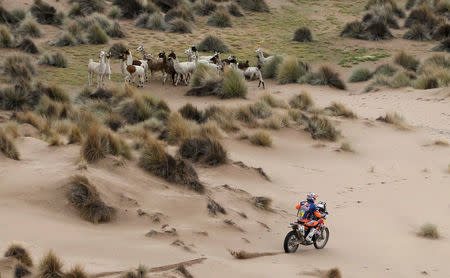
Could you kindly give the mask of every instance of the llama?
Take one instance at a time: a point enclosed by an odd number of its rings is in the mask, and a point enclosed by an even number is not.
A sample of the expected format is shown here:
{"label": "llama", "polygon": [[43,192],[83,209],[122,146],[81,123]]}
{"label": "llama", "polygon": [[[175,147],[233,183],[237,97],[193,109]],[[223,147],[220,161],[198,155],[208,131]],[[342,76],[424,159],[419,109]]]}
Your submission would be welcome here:
{"label": "llama", "polygon": [[199,62],[209,62],[214,56],[219,54],[219,52],[215,51],[215,54],[211,56],[199,56],[198,50],[196,46],[191,46],[191,47],[187,49],[184,53],[187,55],[189,63],[190,62],[192,62],[197,58]]}
{"label": "llama", "polygon": [[168,56],[168,60],[172,63],[175,70],[178,75],[177,79],[175,83],[175,86],[177,86],[180,79],[184,78],[185,83],[187,86],[191,75],[195,70],[197,66],[197,62],[182,62],[180,63],[177,58],[175,53],[172,51]]}
{"label": "llama", "polygon": [[[141,66],[144,70],[145,74],[145,78],[146,82],[148,80],[147,73],[148,69],[148,65],[147,60],[143,59],[145,60],[132,60],[132,65],[139,66]],[[127,49],[125,52],[128,58],[128,56],[132,56],[131,53],[130,49]]]}
{"label": "llama", "polygon": [[89,86],[92,86],[92,79],[94,74],[97,75],[97,87],[99,88],[103,88],[104,84],[103,83],[103,79],[106,74],[107,69],[106,71],[107,65],[106,67],[105,58],[106,54],[103,50],[100,53],[100,62],[95,62],[91,59],[89,60],[88,67],[88,78]]}
{"label": "llama", "polygon": [[145,71],[143,67],[135,65],[133,65],[133,59],[131,53],[128,55],[125,53],[121,55],[121,70],[122,72],[125,76],[125,82],[131,83],[133,81],[138,77],[139,78],[138,87],[143,87],[143,85],[145,81]]}
{"label": "llama", "polygon": [[250,67],[249,65],[249,61],[247,60],[247,61],[238,63],[233,67],[236,69],[246,78],[250,80],[254,80],[257,79],[259,80],[258,89],[262,84],[263,89],[265,89],[265,83],[262,77],[261,68],[261,64],[256,67]]}
{"label": "llama", "polygon": [[264,57],[263,52],[261,48],[258,48],[255,52],[257,53],[258,63],[258,64],[262,65],[267,62],[271,61],[274,57],[275,56]]}
{"label": "llama", "polygon": [[172,63],[168,61],[166,54],[164,51],[161,51],[158,55],[159,58],[162,59],[163,65],[163,84],[165,84],[167,77],[167,75],[170,75],[172,79],[172,84],[175,85],[175,78],[177,75],[177,73],[174,68]]}
{"label": "llama", "polygon": [[106,55],[106,75],[108,78],[108,80],[111,80],[111,75],[112,71],[111,73],[110,59],[112,55],[111,52],[108,52]]}

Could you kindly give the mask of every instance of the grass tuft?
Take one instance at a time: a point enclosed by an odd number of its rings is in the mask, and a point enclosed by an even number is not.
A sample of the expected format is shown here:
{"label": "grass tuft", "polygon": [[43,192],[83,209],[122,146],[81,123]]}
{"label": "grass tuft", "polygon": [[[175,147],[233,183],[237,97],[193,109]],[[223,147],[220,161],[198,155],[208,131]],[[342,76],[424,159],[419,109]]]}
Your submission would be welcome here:
{"label": "grass tuft", "polygon": [[313,139],[323,139],[332,141],[336,141],[340,134],[340,133],[327,118],[320,116],[316,115],[312,115],[308,120],[308,125],[306,129],[306,130],[310,132]]}
{"label": "grass tuft", "polygon": [[6,26],[0,25],[0,47],[3,48],[11,48],[13,47],[14,39],[10,32]]}
{"label": "grass tuft", "polygon": [[236,2],[245,10],[255,12],[269,12],[269,7],[265,1],[266,0],[237,0]]}
{"label": "grass tuft", "polygon": [[190,23],[180,18],[175,18],[177,19],[174,19],[170,22],[167,30],[172,33],[178,33],[182,34],[187,33],[192,33],[192,27]]}
{"label": "grass tuft", "polygon": [[351,82],[360,82],[369,80],[372,76],[372,74],[368,68],[360,67],[358,68],[356,68],[352,71],[351,76],[350,76],[348,81]]}
{"label": "grass tuft", "polygon": [[7,56],[3,63],[3,72],[11,82],[15,82],[20,83],[24,81],[30,81],[36,73],[35,67],[31,60],[29,56],[20,55],[14,54],[16,55]]}
{"label": "grass tuft", "polygon": [[200,51],[209,52],[218,51],[222,53],[226,53],[230,51],[229,50],[228,46],[223,43],[223,41],[216,37],[209,35],[201,41],[197,49]]}
{"label": "grass tuft", "polygon": [[69,271],[65,273],[64,278],[87,278],[89,277],[85,271],[82,266],[78,265],[74,265]]}
{"label": "grass tuft", "polygon": [[416,71],[420,63],[414,56],[408,54],[404,51],[400,51],[394,58],[394,62],[399,65],[408,70]]}
{"label": "grass tuft", "polygon": [[202,0],[194,6],[195,13],[200,16],[207,16],[209,15],[217,9],[217,5],[213,2],[209,0]]}
{"label": "grass tuft", "polygon": [[40,52],[39,51],[39,50],[35,44],[32,40],[28,38],[25,38],[21,40],[21,41],[17,46],[17,48],[27,53],[35,54]]}
{"label": "grass tuft", "polygon": [[440,236],[436,225],[429,223],[422,225],[419,230],[418,235],[423,237],[432,239],[436,239],[440,238]]}
{"label": "grass tuft", "polygon": [[381,117],[377,118],[377,121],[381,121],[386,123],[395,125],[396,126],[401,129],[408,129],[408,127],[404,119],[400,114],[396,113],[388,113],[384,116],[379,116]]}
{"label": "grass tuft", "polygon": [[341,103],[333,102],[330,106],[326,107],[325,110],[326,112],[333,116],[341,116],[347,118],[357,118],[356,114],[348,108],[343,104]]}
{"label": "grass tuft", "polygon": [[233,3],[232,3],[227,6],[229,14],[236,17],[240,17],[244,16],[239,7],[239,6]]}
{"label": "grass tuft", "polygon": [[426,41],[430,40],[429,35],[428,37],[428,32],[425,27],[421,24],[414,24],[403,36],[404,39],[414,40],[421,41]]}
{"label": "grass tuft", "polygon": [[4,255],[6,257],[12,257],[14,258],[22,264],[28,267],[32,267],[33,263],[30,255],[28,250],[23,247],[23,246],[19,244],[14,243],[8,246],[8,248]]}
{"label": "grass tuft", "polygon": [[257,131],[249,137],[249,140],[253,145],[265,147],[271,147],[272,145],[272,140],[270,134],[265,131]]}
{"label": "grass tuft", "polygon": [[57,25],[61,25],[63,21],[64,17],[64,14],[57,11],[54,7],[47,3],[41,0],[35,0],[33,4],[30,9],[31,14],[35,17],[38,22],[42,24]]}
{"label": "grass tuft", "polygon": [[230,70],[225,71],[222,86],[222,91],[220,97],[223,98],[245,98],[247,94],[248,90],[247,83],[244,78],[237,70],[233,69],[228,69]]}
{"label": "grass tuft", "polygon": [[39,27],[37,23],[34,19],[30,18],[27,19],[21,22],[20,26],[18,28],[18,33],[24,36],[30,36],[36,38],[41,37],[42,34]]}
{"label": "grass tuft", "polygon": [[301,68],[296,57],[292,56],[286,56],[278,67],[277,78],[278,84],[296,83],[298,80],[304,73]]}
{"label": "grass tuft", "polygon": [[62,267],[63,265],[60,259],[55,255],[53,251],[49,251],[41,260],[39,265],[37,278],[63,278],[64,275],[62,271]]}
{"label": "grass tuft", "polygon": [[303,42],[312,42],[313,40],[312,34],[309,28],[305,27],[300,27],[302,28],[299,28],[295,31],[293,39],[294,41]]}
{"label": "grass tuft", "polygon": [[64,55],[60,52],[56,52],[52,54],[48,53],[43,54],[39,59],[38,64],[43,64],[52,66],[60,68],[67,68],[68,64],[67,60]]}
{"label": "grass tuft", "polygon": [[292,97],[289,102],[290,107],[293,108],[309,111],[314,108],[314,101],[308,91],[302,90],[300,94]]}
{"label": "grass tuft", "polygon": [[218,9],[217,11],[208,18],[207,25],[223,28],[228,27],[232,27],[232,22],[230,17],[227,12],[223,9]]}
{"label": "grass tuft", "polygon": [[108,42],[108,37],[104,30],[102,29],[98,23],[95,23],[89,26],[87,34],[87,39],[90,44],[104,44]]}
{"label": "grass tuft", "polygon": [[219,141],[213,139],[207,138],[202,139],[200,138],[194,138],[190,139],[185,139],[182,143],[179,149],[179,153],[183,158],[191,160],[194,162],[200,162],[206,164],[210,166],[215,166],[220,165],[226,163],[227,159],[227,154],[225,150]]}

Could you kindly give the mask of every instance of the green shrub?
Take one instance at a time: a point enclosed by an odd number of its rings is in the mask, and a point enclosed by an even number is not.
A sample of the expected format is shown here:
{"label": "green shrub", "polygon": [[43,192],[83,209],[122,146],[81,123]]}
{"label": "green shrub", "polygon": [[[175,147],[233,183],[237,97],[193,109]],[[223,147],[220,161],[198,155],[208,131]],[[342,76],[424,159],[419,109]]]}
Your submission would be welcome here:
{"label": "green shrub", "polygon": [[349,78],[349,82],[360,82],[369,80],[372,76],[372,74],[368,68],[360,67],[359,68],[355,68],[352,72],[351,76]]}
{"label": "green shrub", "polygon": [[226,11],[222,9],[218,9],[215,13],[210,16],[207,22],[208,25],[218,27],[224,28],[227,27],[232,27],[232,24],[230,16],[226,12]]}
{"label": "green shrub", "polygon": [[214,51],[218,51],[222,53],[226,53],[230,51],[229,50],[228,46],[224,44],[222,40],[216,37],[208,35],[205,39],[201,40],[203,41],[199,44],[198,49],[200,51],[209,52]]}
{"label": "green shrub", "polygon": [[222,93],[221,98],[234,98],[238,97],[241,98],[245,98],[247,94],[248,90],[247,84],[244,78],[241,73],[240,74],[237,70],[231,69],[224,73],[224,77],[222,85]]}

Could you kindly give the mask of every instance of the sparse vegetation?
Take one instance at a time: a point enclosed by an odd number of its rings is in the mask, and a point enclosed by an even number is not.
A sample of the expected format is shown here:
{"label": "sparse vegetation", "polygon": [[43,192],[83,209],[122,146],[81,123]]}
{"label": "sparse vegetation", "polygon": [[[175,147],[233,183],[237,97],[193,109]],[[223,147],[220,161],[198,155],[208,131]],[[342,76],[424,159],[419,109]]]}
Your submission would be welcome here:
{"label": "sparse vegetation", "polygon": [[340,133],[327,118],[318,115],[314,115],[309,118],[307,122],[308,126],[307,126],[306,130],[310,132],[313,139],[323,139],[332,141],[336,141],[340,134]]}
{"label": "sparse vegetation", "polygon": [[295,31],[293,39],[294,41],[303,42],[312,42],[313,40],[312,34],[309,28],[305,27],[301,27]]}
{"label": "sparse vegetation", "polygon": [[276,97],[272,94],[269,92],[265,92],[260,98],[261,101],[263,101],[269,105],[273,108],[287,108],[288,106],[284,100]]}
{"label": "sparse vegetation", "polygon": [[41,32],[39,27],[37,23],[34,19],[30,18],[26,19],[27,20],[22,21],[17,31],[18,31],[18,33],[24,36],[28,36],[26,35],[36,38],[41,37]]}
{"label": "sparse vegetation", "polygon": [[30,9],[31,14],[35,17],[38,22],[42,24],[59,25],[61,25],[64,18],[64,14],[61,12],[57,12],[57,10],[52,6],[45,2],[41,0],[35,0],[33,4]]}
{"label": "sparse vegetation", "polygon": [[354,151],[350,143],[348,142],[342,142],[340,147],[339,149],[340,151],[349,152],[354,152]]}
{"label": "sparse vegetation", "polygon": [[88,278],[88,276],[83,267],[79,265],[74,265],[69,271],[65,273],[64,278]]}
{"label": "sparse vegetation", "polygon": [[91,222],[95,224],[111,221],[115,214],[116,210],[112,207],[105,204],[97,190],[95,186],[91,184],[87,178],[81,175],[77,175],[72,177],[68,185],[67,190],[67,198],[70,203],[77,209],[83,219],[87,221]]}
{"label": "sparse vegetation", "polygon": [[21,41],[17,46],[17,48],[27,53],[35,54],[40,52],[39,51],[39,50],[35,44],[32,40],[28,38],[25,38],[21,40]]}
{"label": "sparse vegetation", "polygon": [[227,154],[225,150],[219,141],[213,139],[207,138],[203,139],[197,138],[190,139],[185,139],[182,143],[179,149],[179,153],[183,158],[192,160],[194,162],[199,162],[204,163],[210,166],[214,166],[222,164],[226,162],[227,158]]}
{"label": "sparse vegetation", "polygon": [[229,48],[218,38],[213,36],[208,36],[199,44],[198,49],[200,51],[208,52],[217,51],[224,53],[229,52]]}
{"label": "sparse vegetation", "polygon": [[401,129],[408,129],[408,127],[404,119],[400,114],[396,113],[388,113],[384,116],[381,116],[376,120],[381,121],[387,123],[392,124],[396,126]]}
{"label": "sparse vegetation", "polygon": [[229,4],[227,8],[228,8],[228,13],[229,11],[230,15],[237,17],[241,17],[244,16],[239,7],[239,6],[233,3],[232,3],[230,4]]}
{"label": "sparse vegetation", "polygon": [[434,239],[438,239],[440,236],[436,225],[429,223],[422,225],[419,230],[418,235],[427,238]]}
{"label": "sparse vegetation", "polygon": [[32,267],[34,265],[33,264],[29,251],[20,244],[12,243],[14,244],[10,244],[7,250],[4,255],[6,257],[12,257],[22,264],[28,267]]}
{"label": "sparse vegetation", "polygon": [[217,9],[217,5],[213,2],[209,0],[202,0],[194,6],[195,11],[197,15],[202,16],[207,16],[209,15]]}
{"label": "sparse vegetation", "polygon": [[63,273],[62,268],[63,265],[60,259],[55,255],[53,251],[49,251],[41,260],[38,269],[38,273],[37,277],[40,278],[61,278],[63,277]]}
{"label": "sparse vegetation", "polygon": [[9,48],[13,47],[14,38],[13,37],[6,26],[0,25],[0,47],[3,48]]}
{"label": "sparse vegetation", "polygon": [[90,26],[87,33],[87,39],[90,44],[104,44],[108,42],[108,37],[104,30],[102,29],[98,23],[95,23],[91,25]]}
{"label": "sparse vegetation", "polygon": [[360,82],[369,80],[372,76],[372,74],[368,68],[361,67],[359,68],[355,68],[352,72],[351,76],[349,78],[349,82]]}
{"label": "sparse vegetation", "polygon": [[121,139],[116,135],[105,129],[94,124],[89,127],[81,149],[81,153],[84,159],[89,162],[94,162],[103,158],[108,154],[116,155],[121,155],[125,157],[129,157],[129,148],[127,144]]}
{"label": "sparse vegetation", "polygon": [[192,28],[190,23],[180,18],[173,19],[175,20],[170,21],[169,26],[167,30],[170,32],[175,33],[182,33],[180,34],[187,33],[192,33]]}
{"label": "sparse vegetation", "polygon": [[243,77],[237,70],[233,69],[228,69],[224,74],[224,78],[223,78],[221,98],[245,98],[247,94],[248,90],[247,83]]}
{"label": "sparse vegetation", "polygon": [[394,61],[397,64],[408,70],[416,71],[420,63],[416,58],[411,55],[407,54],[405,51],[401,51],[395,56]]}
{"label": "sparse vegetation", "polygon": [[66,68],[68,63],[67,64],[67,60],[61,52],[54,52],[53,54],[47,53],[43,54],[39,59],[38,64],[43,64],[61,68]]}
{"label": "sparse vegetation", "polygon": [[356,118],[357,116],[348,108],[343,104],[341,103],[336,102],[332,102],[332,104],[324,109],[329,114],[333,116],[341,116],[347,118]]}
{"label": "sparse vegetation", "polygon": [[223,9],[218,9],[215,13],[210,16],[207,22],[208,25],[218,27],[224,28],[227,27],[232,27],[232,24],[231,19],[227,12]]}
{"label": "sparse vegetation", "polygon": [[296,83],[298,80],[304,73],[301,68],[296,57],[292,56],[286,56],[278,67],[277,78],[278,83],[283,84],[292,83]]}
{"label": "sparse vegetation", "polygon": [[338,73],[328,66],[321,66],[318,70],[317,72],[311,72],[307,74],[303,77],[300,80],[301,83],[307,83],[313,85],[326,85],[339,89],[343,90],[347,89],[345,84],[340,78]]}
{"label": "sparse vegetation", "polygon": [[289,102],[289,105],[293,108],[309,111],[313,108],[314,108],[314,102],[311,96],[307,91],[303,90],[302,90],[300,94],[292,97]]}
{"label": "sparse vegetation", "polygon": [[272,145],[272,140],[270,134],[265,131],[257,131],[249,137],[249,140],[253,145],[265,147],[271,147]]}

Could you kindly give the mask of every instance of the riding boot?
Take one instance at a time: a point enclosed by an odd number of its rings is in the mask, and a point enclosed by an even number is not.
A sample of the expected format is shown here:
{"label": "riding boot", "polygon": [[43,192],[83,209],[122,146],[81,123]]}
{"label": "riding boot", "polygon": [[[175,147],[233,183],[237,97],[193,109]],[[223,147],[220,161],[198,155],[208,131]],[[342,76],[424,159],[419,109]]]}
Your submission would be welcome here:
{"label": "riding boot", "polygon": [[312,239],[316,231],[316,230],[313,226],[312,228],[311,226],[310,231],[307,236],[306,239],[306,240],[308,243],[312,243]]}

